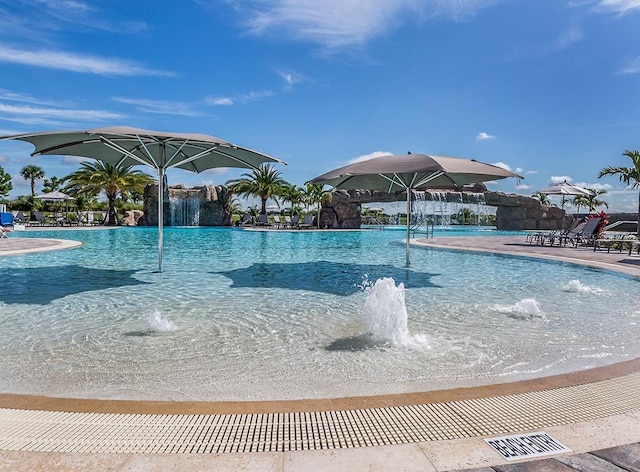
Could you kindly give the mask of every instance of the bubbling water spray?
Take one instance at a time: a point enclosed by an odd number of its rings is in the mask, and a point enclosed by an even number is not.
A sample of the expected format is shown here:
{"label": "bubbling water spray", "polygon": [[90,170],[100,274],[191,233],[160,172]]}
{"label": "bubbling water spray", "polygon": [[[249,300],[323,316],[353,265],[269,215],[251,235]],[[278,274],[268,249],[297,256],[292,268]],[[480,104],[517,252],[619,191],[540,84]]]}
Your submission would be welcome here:
{"label": "bubbling water spray", "polygon": [[366,288],[367,296],[364,308],[366,330],[371,333],[374,341],[384,342],[394,346],[405,346],[411,341],[407,325],[407,311],[405,303],[405,291],[403,282],[396,286],[393,278],[383,278],[377,280],[374,285]]}
{"label": "bubbling water spray", "polygon": [[150,331],[157,332],[168,332],[175,331],[179,328],[175,324],[161,313],[157,311],[149,315],[144,318],[145,323]]}
{"label": "bubbling water spray", "polygon": [[565,291],[578,293],[591,294],[600,294],[605,291],[597,287],[589,286],[581,283],[577,278],[573,280],[569,281],[567,287],[564,288]]}

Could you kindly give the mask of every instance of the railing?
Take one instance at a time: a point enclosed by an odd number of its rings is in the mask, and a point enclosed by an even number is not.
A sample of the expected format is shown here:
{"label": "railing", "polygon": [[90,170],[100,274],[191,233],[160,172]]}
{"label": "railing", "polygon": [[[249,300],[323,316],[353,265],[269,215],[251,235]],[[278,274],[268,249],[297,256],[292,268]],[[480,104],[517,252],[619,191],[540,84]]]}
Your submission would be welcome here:
{"label": "railing", "polygon": [[410,232],[414,237],[418,234],[424,233],[426,238],[434,238],[434,227],[435,225],[433,219],[428,219],[428,220],[412,224],[410,228]]}
{"label": "railing", "polygon": [[608,231],[624,224],[633,224],[637,225],[637,221],[632,221],[628,220],[624,221],[620,220],[622,221],[617,221],[605,227],[604,226],[604,231]]}

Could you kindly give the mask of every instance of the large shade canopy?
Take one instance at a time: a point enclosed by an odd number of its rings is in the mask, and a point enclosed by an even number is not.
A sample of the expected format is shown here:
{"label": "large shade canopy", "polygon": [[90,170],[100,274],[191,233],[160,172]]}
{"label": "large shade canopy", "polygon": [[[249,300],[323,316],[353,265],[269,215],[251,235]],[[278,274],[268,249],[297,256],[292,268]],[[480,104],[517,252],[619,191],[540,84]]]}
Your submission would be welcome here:
{"label": "large shade canopy", "polygon": [[521,176],[499,167],[474,160],[421,154],[409,154],[405,155],[386,155],[344,166],[326,173],[307,182],[313,184],[326,184],[338,189],[368,189],[388,192],[407,191],[406,266],[410,264],[409,255],[411,196],[412,191],[439,188],[460,188],[465,185],[511,177],[522,179]]}
{"label": "large shade canopy", "polygon": [[48,155],[62,155],[88,157],[118,166],[147,165],[158,171],[158,271],[162,273],[162,246],[164,177],[167,169],[179,168],[194,172],[201,172],[208,169],[222,167],[233,167],[255,169],[265,162],[284,162],[259,152],[244,148],[212,136],[201,134],[175,133],[153,131],[129,127],[116,126],[81,131],[56,131],[32,133],[0,137],[0,139],[14,139],[29,142],[36,148],[31,156]]}

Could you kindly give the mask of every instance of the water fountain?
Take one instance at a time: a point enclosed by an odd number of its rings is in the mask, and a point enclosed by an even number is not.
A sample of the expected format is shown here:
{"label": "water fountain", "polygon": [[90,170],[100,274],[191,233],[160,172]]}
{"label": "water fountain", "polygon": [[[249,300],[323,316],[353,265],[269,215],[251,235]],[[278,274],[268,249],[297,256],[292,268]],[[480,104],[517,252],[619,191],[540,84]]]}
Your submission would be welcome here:
{"label": "water fountain", "polygon": [[[230,194],[224,185],[187,188],[183,185],[174,185],[167,188],[164,198],[164,226],[229,226],[231,219],[229,207]],[[144,224],[148,226],[157,226],[157,188],[154,184],[145,188],[144,197]]]}

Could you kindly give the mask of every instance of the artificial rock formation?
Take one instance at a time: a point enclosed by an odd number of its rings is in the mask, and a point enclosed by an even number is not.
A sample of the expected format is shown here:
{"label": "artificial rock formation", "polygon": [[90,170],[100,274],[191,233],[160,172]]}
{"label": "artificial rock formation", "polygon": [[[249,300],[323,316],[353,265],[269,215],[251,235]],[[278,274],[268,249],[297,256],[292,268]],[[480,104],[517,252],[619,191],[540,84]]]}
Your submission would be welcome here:
{"label": "artificial rock formation", "polygon": [[[497,207],[496,214],[496,228],[502,230],[551,230],[561,228],[563,216],[569,220],[572,218],[565,215],[563,210],[554,206],[549,207],[541,204],[539,200],[528,196],[513,194],[507,194],[500,192],[485,192],[485,202],[487,205]],[[567,221],[564,227],[568,226],[569,221]]]}
{"label": "artificial rock formation", "polygon": [[[437,193],[437,199],[454,202],[471,203],[477,203],[478,194],[483,194],[485,205],[497,207],[496,214],[496,228],[502,230],[547,230],[560,228],[564,212],[560,208],[544,206],[534,198],[520,195],[486,191],[486,187],[482,184],[473,187],[465,188],[463,192],[455,192],[437,191],[424,193],[424,200],[432,200]],[[343,229],[359,228],[361,224],[361,205],[368,203],[378,203],[402,201],[406,201],[406,192],[389,193],[369,190],[336,190],[322,205],[320,216],[320,227],[324,228]]]}
{"label": "artificial rock formation", "polygon": [[138,226],[140,219],[144,217],[144,212],[140,210],[128,210],[124,212],[124,216],[121,222],[122,226]]}
{"label": "artificial rock formation", "polygon": [[[188,188],[183,185],[165,187],[163,213],[164,226],[185,225],[214,226],[227,226],[231,225],[230,200],[230,195],[226,186],[222,185],[214,186],[205,186]],[[144,192],[144,217],[140,225],[155,226],[158,222],[158,203],[157,199],[158,189],[157,185],[148,185]],[[187,211],[191,212],[191,220],[185,223],[184,215]],[[174,221],[178,214],[183,215],[181,219]]]}

